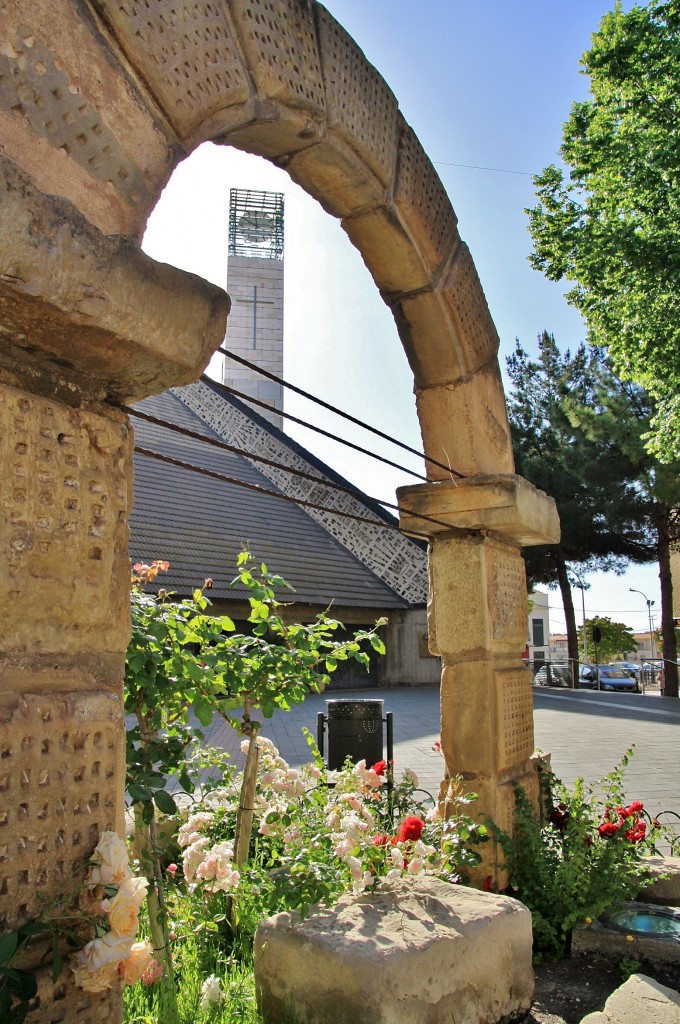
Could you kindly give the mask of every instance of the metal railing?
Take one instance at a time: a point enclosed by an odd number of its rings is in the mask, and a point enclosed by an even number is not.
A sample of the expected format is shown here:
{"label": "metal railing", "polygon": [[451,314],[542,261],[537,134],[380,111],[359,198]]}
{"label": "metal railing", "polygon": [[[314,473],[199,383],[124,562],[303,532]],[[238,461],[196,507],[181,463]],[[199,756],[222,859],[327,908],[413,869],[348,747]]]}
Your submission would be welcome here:
{"label": "metal railing", "polygon": [[[590,661],[584,662],[565,659],[537,659],[526,662],[532,674],[533,684],[539,686],[574,688],[574,665],[577,678],[583,666],[590,666],[594,663]],[[657,692],[663,687],[663,659],[649,659],[640,664],[638,672],[625,670],[637,683],[636,691],[644,693],[648,691]],[[598,677],[596,689],[602,688]]]}

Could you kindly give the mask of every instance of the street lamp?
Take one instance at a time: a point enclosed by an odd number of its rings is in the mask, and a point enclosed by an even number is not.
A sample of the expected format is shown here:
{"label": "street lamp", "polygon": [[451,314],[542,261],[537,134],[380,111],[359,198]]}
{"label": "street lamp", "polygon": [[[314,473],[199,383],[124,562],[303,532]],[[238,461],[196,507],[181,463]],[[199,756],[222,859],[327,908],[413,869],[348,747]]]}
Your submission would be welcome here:
{"label": "street lamp", "polygon": [[578,581],[576,585],[581,589],[582,597],[583,633],[584,651],[584,661],[588,662],[588,647],[586,623],[585,602],[584,592],[585,590],[585,586],[579,573],[572,569],[571,571]]}
{"label": "street lamp", "polygon": [[651,658],[656,659],[656,650],[653,637],[653,629],[651,609],[655,602],[651,600],[642,592],[634,588],[629,588],[629,591],[639,593],[646,601],[648,612],[649,626],[650,646]]}

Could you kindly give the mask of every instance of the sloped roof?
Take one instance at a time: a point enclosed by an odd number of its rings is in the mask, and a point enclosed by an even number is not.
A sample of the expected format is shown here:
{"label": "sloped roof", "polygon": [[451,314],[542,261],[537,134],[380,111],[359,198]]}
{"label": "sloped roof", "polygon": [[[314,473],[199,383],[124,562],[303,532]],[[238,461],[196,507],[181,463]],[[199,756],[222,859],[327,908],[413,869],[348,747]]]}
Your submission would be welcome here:
{"label": "sloped roof", "polygon": [[[283,576],[296,590],[289,598],[297,602],[325,607],[331,603],[367,609],[406,608],[409,604],[294,503],[265,495],[135,453],[135,502],[130,521],[130,551],[133,561],[169,560],[171,569],[163,578],[163,586],[185,595],[209,576],[213,579],[212,598],[235,599],[245,596],[244,588],[230,588],[238,552],[248,547],[255,558]],[[193,438],[179,435],[166,428],[133,418],[136,444],[162,454],[271,490],[279,490],[244,457],[216,449]],[[135,408],[169,422],[218,440],[218,435],[169,391],[140,402]]]}

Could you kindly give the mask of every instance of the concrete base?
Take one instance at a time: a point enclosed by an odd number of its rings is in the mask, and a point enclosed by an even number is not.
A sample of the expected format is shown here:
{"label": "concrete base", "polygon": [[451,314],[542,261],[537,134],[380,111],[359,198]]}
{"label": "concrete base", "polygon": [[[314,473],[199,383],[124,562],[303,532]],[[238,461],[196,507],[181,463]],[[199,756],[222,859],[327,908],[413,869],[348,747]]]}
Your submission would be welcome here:
{"label": "concrete base", "polygon": [[266,1022],[283,1022],[292,1018],[304,1024],[416,1024],[458,1021],[468,1024],[491,1024],[521,1017],[532,1006],[533,988],[531,913],[517,900],[448,884],[437,879],[416,877],[384,884],[374,893],[343,897],[333,909],[317,908],[303,921],[298,913],[281,913],[260,923],[255,938],[255,976],[260,1009]]}
{"label": "concrete base", "polygon": [[608,998],[603,1011],[597,1011],[589,1014],[581,1020],[581,1024],[677,1024],[680,1019],[680,995],[673,990],[662,985],[645,975],[638,974],[632,976]]}

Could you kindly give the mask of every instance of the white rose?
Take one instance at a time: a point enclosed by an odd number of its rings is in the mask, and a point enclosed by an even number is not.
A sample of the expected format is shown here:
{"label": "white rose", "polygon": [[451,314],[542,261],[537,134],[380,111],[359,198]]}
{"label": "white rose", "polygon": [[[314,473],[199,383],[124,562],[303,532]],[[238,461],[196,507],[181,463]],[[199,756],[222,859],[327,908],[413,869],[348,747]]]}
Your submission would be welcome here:
{"label": "white rose", "polygon": [[127,844],[114,831],[105,831],[101,836],[91,858],[93,865],[90,870],[89,881],[90,885],[103,885],[118,884],[132,875],[129,863]]}

